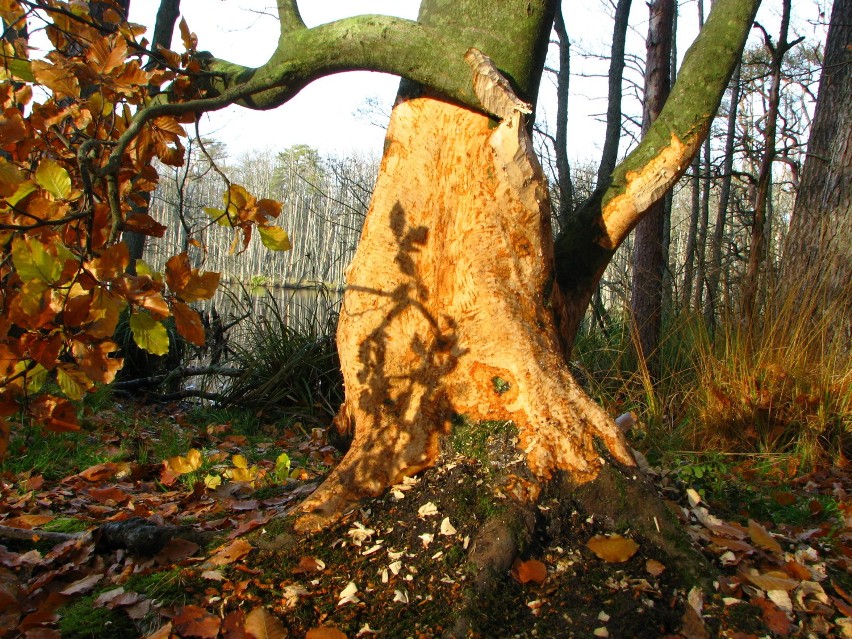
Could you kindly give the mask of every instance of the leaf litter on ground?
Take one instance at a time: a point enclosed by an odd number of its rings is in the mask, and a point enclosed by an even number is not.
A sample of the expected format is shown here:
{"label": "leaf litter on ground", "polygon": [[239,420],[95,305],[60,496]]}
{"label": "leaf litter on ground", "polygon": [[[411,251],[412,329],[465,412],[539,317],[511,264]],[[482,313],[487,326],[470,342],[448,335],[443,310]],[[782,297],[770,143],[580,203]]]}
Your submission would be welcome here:
{"label": "leaf litter on ground", "polygon": [[[418,637],[441,636],[447,611],[458,607],[471,581],[464,557],[479,530],[483,516],[458,509],[456,493],[474,490],[487,479],[471,460],[461,458],[396,485],[388,494],[354,511],[341,527],[296,542],[273,524],[314,488],[334,458],[321,432],[274,434],[256,445],[224,424],[215,424],[187,436],[192,445],[157,464],[128,457],[94,463],[53,481],[33,472],[0,475],[0,525],[26,531],[33,541],[9,541],[0,547],[0,627],[13,629],[0,636],[57,636],[67,605],[85,596],[112,614],[126,616],[149,637],[309,636],[314,637],[403,636],[413,623]],[[799,635],[852,637],[852,550],[852,510],[847,496],[852,487],[848,469],[824,469],[799,478],[782,477],[772,498],[779,507],[791,508],[797,500],[808,499],[809,517],[792,525],[726,511],[694,487],[673,482],[673,473],[644,464],[647,471],[705,553],[716,560],[721,575],[716,592],[687,594],[671,579],[673,568],[639,541],[606,532],[587,520],[569,521],[577,537],[558,537],[537,544],[504,575],[499,600],[471,615],[482,636],[503,636],[500,629],[512,628],[512,636],[547,636],[548,628],[565,628],[569,620],[578,636],[634,636],[641,619],[643,636],[790,636]],[[101,523],[137,517],[218,535],[218,544],[203,545],[174,538],[154,557],[133,556],[120,549],[104,552],[90,535],[70,536],[60,544],[39,540],[40,528],[69,520],[91,531]],[[168,573],[183,585],[167,599],[135,583]],[[825,516],[824,496],[839,504],[835,516]],[[314,460],[283,474],[285,460]],[[192,429],[179,417],[171,416],[167,428]],[[401,499],[421,506],[406,519]],[[121,441],[121,434],[103,434],[106,440]]]}

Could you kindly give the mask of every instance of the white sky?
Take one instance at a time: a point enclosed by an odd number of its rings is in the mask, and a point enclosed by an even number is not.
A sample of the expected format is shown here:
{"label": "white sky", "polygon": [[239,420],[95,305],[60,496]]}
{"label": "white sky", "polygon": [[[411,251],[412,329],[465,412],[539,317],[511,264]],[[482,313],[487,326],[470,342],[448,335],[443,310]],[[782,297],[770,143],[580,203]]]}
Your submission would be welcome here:
{"label": "white sky", "polygon": [[[377,98],[389,107],[397,89],[398,78],[382,74],[359,72],[334,75],[314,82],[286,104],[271,112],[258,112],[235,107],[207,116],[202,121],[202,134],[224,141],[232,156],[255,149],[283,149],[294,144],[308,144],[325,153],[381,152],[384,131],[354,114],[367,98]],[[580,57],[580,51],[607,54],[612,32],[612,4],[607,0],[572,0],[563,4],[572,46],[572,81],[569,111],[569,142],[571,159],[597,158],[604,127],[593,116],[605,111],[606,79],[583,76],[606,73],[609,62]],[[270,0],[181,0],[181,11],[191,30],[199,36],[199,48],[221,58],[253,67],[267,61],[279,36],[274,3]],[[420,0],[302,0],[299,8],[308,27],[354,14],[379,13],[415,19]],[[829,0],[803,1],[793,22],[795,35],[806,35],[815,44],[825,33],[808,21],[819,21],[817,3],[824,6]],[[697,31],[697,6],[694,0],[681,0],[678,30],[678,53],[682,56]],[[644,39],[647,29],[647,4],[640,0],[633,0],[629,50],[644,56]],[[131,21],[146,25],[152,31],[159,0],[131,0]],[[552,80],[544,77],[539,105],[538,121],[555,116],[555,91]],[[780,4],[767,0],[758,16],[772,33],[777,27]],[[641,83],[639,73],[627,69],[625,75]],[[183,50],[176,28],[173,50]]]}

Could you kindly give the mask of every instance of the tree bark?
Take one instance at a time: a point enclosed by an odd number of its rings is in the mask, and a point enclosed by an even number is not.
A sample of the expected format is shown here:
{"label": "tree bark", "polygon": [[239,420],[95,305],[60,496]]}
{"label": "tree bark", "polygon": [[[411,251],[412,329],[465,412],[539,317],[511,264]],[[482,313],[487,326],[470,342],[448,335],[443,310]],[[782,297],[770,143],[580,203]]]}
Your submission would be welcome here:
{"label": "tree bark", "polygon": [[773,45],[768,34],[764,31],[765,42],[771,56],[770,69],[770,85],[766,114],[764,118],[764,147],[760,162],[754,201],[754,216],[751,228],[751,242],[748,263],[742,287],[741,311],[744,325],[747,331],[752,331],[757,313],[759,280],[766,252],[765,241],[769,197],[772,177],[772,168],[777,151],[775,147],[780,98],[782,63],[787,52],[800,41],[788,42],[787,38],[790,18],[791,0],[782,0],[782,18],[779,39],[777,45]]}
{"label": "tree bark", "polygon": [[[156,53],[159,47],[170,48],[176,21],[179,15],[180,0],[160,0],[160,4],[156,18],[151,45],[151,50]],[[130,258],[128,273],[136,274],[136,261],[143,258],[146,244],[146,235],[132,231],[124,231],[121,238],[127,246]],[[149,71],[157,65],[157,58],[152,58],[146,66]],[[126,0],[125,11],[129,11],[130,0]],[[150,204],[150,195],[145,193],[144,199]]]}
{"label": "tree bark", "polygon": [[852,279],[852,108],[852,7],[852,0],[835,0],[826,44],[823,67],[815,114],[798,192],[786,242],[780,289],[780,299],[821,321],[825,331],[849,342],[852,331],[852,294],[849,283]]}
{"label": "tree bark", "polygon": [[[645,358],[649,372],[655,380],[659,371],[657,351],[659,346],[662,318],[662,296],[663,274],[665,266],[663,249],[666,203],[664,197],[650,207],[642,220],[636,227],[633,250],[633,272],[631,296],[631,310],[639,341],[640,356]],[[647,43],[643,113],[643,132],[648,130],[661,111],[670,92],[671,60],[671,49],[676,5],[674,0],[656,0],[649,5],[650,15]]]}
{"label": "tree bark", "polygon": [[569,89],[570,85],[570,42],[560,4],[555,11],[554,30],[558,37],[559,65],[557,79],[557,101],[556,132],[554,150],[556,156],[557,184],[559,195],[559,208],[556,215],[561,226],[566,222],[574,208],[574,192],[570,164],[568,158],[568,142],[567,138]]}
{"label": "tree bark", "polygon": [[607,184],[618,161],[618,151],[622,128],[622,89],[623,73],[625,65],[625,46],[631,6],[631,0],[618,0],[614,20],[608,79],[608,98],[605,136],[597,176],[596,186],[601,187]]}
{"label": "tree bark", "polygon": [[704,315],[705,323],[712,334],[715,326],[717,305],[721,273],[722,255],[722,245],[725,235],[725,229],[733,176],[734,148],[736,137],[736,123],[740,94],[741,65],[737,65],[730,87],[730,100],[727,117],[727,128],[719,200],[717,206],[708,272],[708,282],[707,291],[708,297]]}

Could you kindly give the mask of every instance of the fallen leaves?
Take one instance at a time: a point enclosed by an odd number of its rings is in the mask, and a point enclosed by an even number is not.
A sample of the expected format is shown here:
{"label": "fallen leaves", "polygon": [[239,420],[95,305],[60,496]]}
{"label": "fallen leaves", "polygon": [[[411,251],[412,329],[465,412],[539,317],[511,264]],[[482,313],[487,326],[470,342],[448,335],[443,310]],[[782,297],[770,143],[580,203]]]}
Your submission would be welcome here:
{"label": "fallen leaves", "polygon": [[222,548],[213,556],[207,562],[213,566],[220,566],[230,564],[243,559],[253,548],[250,543],[242,539],[237,539],[228,545]]}
{"label": "fallen leaves", "polygon": [[201,639],[215,639],[219,633],[221,622],[219,617],[210,613],[206,610],[200,607],[193,605],[187,605],[180,609],[172,621],[174,630],[181,635],[188,637],[197,637]]}
{"label": "fallen leaves", "polygon": [[245,622],[245,630],[247,634],[255,639],[285,639],[288,635],[287,631],[279,619],[273,615],[264,607],[257,607],[247,614]]}
{"label": "fallen leaves", "polygon": [[587,541],[586,546],[599,558],[610,563],[619,563],[627,561],[637,552],[639,547],[637,543],[631,539],[615,534],[608,536],[596,535]]}
{"label": "fallen leaves", "polygon": [[541,584],[546,580],[548,574],[546,565],[541,561],[534,559],[523,561],[516,559],[513,565],[511,573],[514,578],[522,584],[533,582]]}

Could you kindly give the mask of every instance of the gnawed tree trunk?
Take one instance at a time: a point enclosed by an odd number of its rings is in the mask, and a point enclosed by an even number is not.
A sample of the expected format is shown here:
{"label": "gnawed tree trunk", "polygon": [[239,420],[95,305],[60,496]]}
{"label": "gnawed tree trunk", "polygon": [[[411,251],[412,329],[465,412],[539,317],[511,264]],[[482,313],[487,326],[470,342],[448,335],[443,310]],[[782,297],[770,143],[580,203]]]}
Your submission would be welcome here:
{"label": "gnawed tree trunk", "polygon": [[[663,123],[614,175],[611,184],[595,198],[600,225],[583,217],[572,220],[583,268],[573,274],[582,280],[582,288],[569,289],[570,299],[557,284],[547,187],[520,112],[504,113],[500,122],[407,86],[393,110],[379,176],[356,255],[350,268],[338,328],[338,344],[347,397],[336,419],[339,428],[354,433],[352,444],[340,464],[302,506],[296,530],[315,531],[335,521],[361,498],[379,495],[391,485],[439,462],[456,415],[465,415],[486,437],[495,419],[513,422],[516,459],[483,491],[498,490],[515,499],[509,520],[488,522],[482,529],[501,539],[535,524],[538,499],[567,489],[589,512],[601,512],[613,526],[627,522],[671,557],[692,580],[705,568],[702,560],[679,541],[676,528],[655,495],[635,476],[631,452],[614,421],[582,391],[569,373],[564,356],[607,259],[583,259],[612,253],[650,205],[666,192],[700,144],[738,56],[755,3],[736,19],[722,15],[716,25],[741,24],[733,38],[718,45],[728,59],[708,102],[695,97],[687,107],[657,118]],[[507,46],[490,41],[484,47],[525,97],[539,81],[515,60],[498,56]],[[508,541],[503,549],[482,562],[499,568],[517,548]],[[445,5],[443,18],[458,28],[456,9]],[[427,2],[420,15],[434,19],[439,2]],[[685,77],[706,67],[694,55]],[[478,46],[486,28],[470,36]]]}
{"label": "gnawed tree trunk", "polygon": [[524,452],[532,477],[523,496],[534,502],[546,481],[563,470],[579,482],[595,478],[603,462],[594,440],[599,437],[614,458],[631,466],[631,454],[614,422],[576,385],[565,364],[552,308],[561,308],[560,294],[554,286],[550,209],[545,180],[524,127],[515,119],[494,127],[488,117],[424,96],[399,103],[392,114],[382,167],[359,247],[349,273],[338,331],[338,343],[347,396],[338,418],[339,425],[354,430],[354,441],[344,460],[306,504],[302,527],[319,526],[354,499],[376,495],[390,485],[433,464],[440,453],[440,437],[449,433],[451,418],[461,414],[475,420],[512,420],[518,430],[518,448]]}

